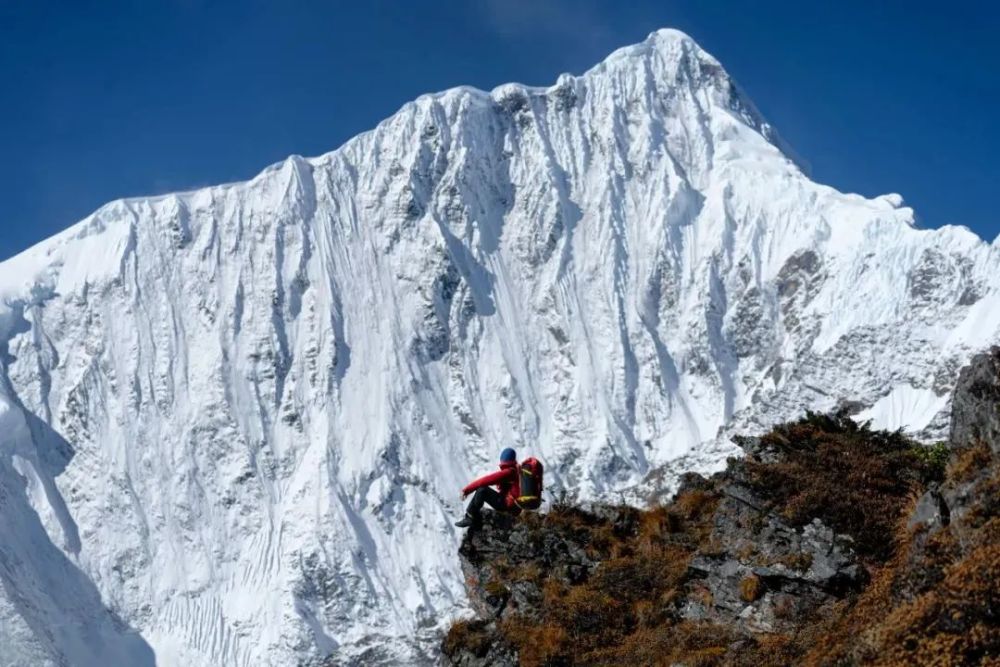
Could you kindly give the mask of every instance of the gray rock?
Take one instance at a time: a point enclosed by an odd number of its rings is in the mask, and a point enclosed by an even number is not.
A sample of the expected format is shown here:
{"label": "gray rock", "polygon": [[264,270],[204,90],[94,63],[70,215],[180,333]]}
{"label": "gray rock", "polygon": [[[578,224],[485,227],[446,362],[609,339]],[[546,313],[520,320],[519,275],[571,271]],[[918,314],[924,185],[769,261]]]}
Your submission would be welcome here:
{"label": "gray rock", "polygon": [[936,486],[927,490],[920,498],[907,522],[907,528],[912,529],[921,528],[932,531],[950,524],[950,510],[944,498]]}
{"label": "gray rock", "polygon": [[776,462],[779,458],[779,453],[773,448],[766,446],[763,442],[762,438],[758,437],[737,435],[732,438],[732,441],[744,451],[747,456],[754,458],[764,463],[771,463]]}
{"label": "gray rock", "polygon": [[961,372],[953,395],[950,439],[955,447],[965,447],[979,440],[987,442],[995,455],[1000,455],[1000,347],[993,347],[990,351],[977,355]]}
{"label": "gray rock", "polygon": [[[585,545],[558,531],[540,529],[529,521],[519,520],[508,515],[486,511],[482,526],[467,533],[459,550],[461,564],[473,610],[483,619],[503,618],[512,611],[531,617],[539,613],[542,592],[537,582],[498,574],[503,568],[517,574],[528,568],[541,570],[567,584],[579,583],[587,578],[597,562],[587,554]],[[637,516],[637,510],[627,508],[612,518],[617,529],[619,524],[613,520],[621,519],[624,530],[629,524],[624,517],[629,513]]]}
{"label": "gray rock", "polygon": [[724,497],[716,511],[712,536],[713,554],[697,554],[690,563],[687,596],[680,609],[680,616],[692,620],[710,620],[751,632],[782,632],[792,630],[802,617],[862,586],[868,574],[857,561],[850,538],[836,533],[817,519],[800,529],[788,525],[779,517],[765,510],[766,504],[741,482],[739,470],[730,468],[730,480],[721,487]]}

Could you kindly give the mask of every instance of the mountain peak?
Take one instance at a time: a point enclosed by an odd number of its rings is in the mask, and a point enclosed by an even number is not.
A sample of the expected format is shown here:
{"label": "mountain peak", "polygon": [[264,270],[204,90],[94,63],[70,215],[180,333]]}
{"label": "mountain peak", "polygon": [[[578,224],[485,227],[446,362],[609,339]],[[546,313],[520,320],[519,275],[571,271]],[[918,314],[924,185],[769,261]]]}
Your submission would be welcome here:
{"label": "mountain peak", "polygon": [[696,56],[706,62],[719,66],[719,62],[702,48],[694,39],[682,31],[671,28],[662,28],[652,32],[641,42],[620,48],[611,53],[605,60],[605,62],[632,57],[642,57],[654,51],[675,58],[687,56]]}
{"label": "mountain peak", "polygon": [[673,98],[686,94],[690,99],[696,99],[699,108],[707,103],[729,112],[742,123],[761,135],[804,173],[808,172],[808,166],[784,140],[718,60],[684,32],[671,28],[662,28],[649,34],[644,41],[616,50],[603,61],[585,73],[584,78],[597,81],[606,76],[621,77],[629,80],[641,77],[642,85],[662,97]]}
{"label": "mountain peak", "polygon": [[631,67],[634,60],[648,61],[655,57],[658,62],[649,64],[658,65],[654,71],[676,75],[685,70],[689,74],[705,75],[713,77],[718,76],[727,81],[728,76],[718,60],[706,51],[692,38],[681,31],[670,28],[664,28],[651,33],[641,42],[617,49],[589,72],[598,72],[610,67],[623,65]]}

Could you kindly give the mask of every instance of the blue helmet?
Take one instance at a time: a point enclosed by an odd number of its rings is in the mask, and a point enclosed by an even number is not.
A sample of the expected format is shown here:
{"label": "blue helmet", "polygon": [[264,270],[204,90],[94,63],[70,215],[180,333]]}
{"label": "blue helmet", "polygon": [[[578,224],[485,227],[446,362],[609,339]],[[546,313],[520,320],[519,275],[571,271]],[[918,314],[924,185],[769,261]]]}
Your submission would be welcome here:
{"label": "blue helmet", "polygon": [[503,450],[500,455],[500,462],[503,463],[516,462],[516,453],[514,449],[508,447]]}

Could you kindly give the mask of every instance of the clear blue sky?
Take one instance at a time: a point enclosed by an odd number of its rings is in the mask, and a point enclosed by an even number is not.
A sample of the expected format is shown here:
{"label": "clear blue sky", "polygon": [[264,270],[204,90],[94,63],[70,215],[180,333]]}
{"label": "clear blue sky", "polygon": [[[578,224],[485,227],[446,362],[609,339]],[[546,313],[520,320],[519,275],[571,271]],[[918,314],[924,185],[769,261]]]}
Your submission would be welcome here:
{"label": "clear blue sky", "polygon": [[289,154],[320,155],[380,121],[417,95],[465,83],[487,89],[508,81],[547,86],[563,71],[581,73],[617,47],[639,41],[659,26],[681,28],[721,60],[819,179],[840,189],[874,195],[897,190],[915,207],[924,225],[965,224],[990,241],[1000,233],[998,116],[1000,111],[1000,11],[986,4],[899,2],[714,2],[703,0],[614,1],[562,0],[472,0],[461,2],[153,1],[75,0],[71,2],[0,0],[0,257],[6,257],[70,225],[105,202],[118,197],[158,193],[247,178]]}

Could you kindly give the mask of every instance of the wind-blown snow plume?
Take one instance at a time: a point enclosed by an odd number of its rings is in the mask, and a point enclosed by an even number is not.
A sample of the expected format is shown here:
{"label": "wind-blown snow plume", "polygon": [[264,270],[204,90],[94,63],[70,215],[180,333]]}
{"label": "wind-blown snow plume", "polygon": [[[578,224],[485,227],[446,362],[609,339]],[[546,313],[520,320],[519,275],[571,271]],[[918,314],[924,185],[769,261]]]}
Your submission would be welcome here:
{"label": "wind-blown snow plume", "polygon": [[[160,664],[233,665],[421,661],[433,651],[440,629],[466,604],[455,551],[459,488],[507,445],[545,459],[553,484],[593,497],[616,494],[662,466],[712,468],[731,452],[725,436],[852,400],[880,426],[903,427],[931,437],[942,430],[957,368],[1000,332],[1000,251],[961,227],[920,231],[897,195],[868,200],[815,184],[787,156],[778,137],[715,60],[680,32],[665,30],[616,53],[581,77],[563,76],[549,89],[505,85],[489,93],[462,88],[420,98],[374,129],[319,159],[290,158],[248,182],[169,196],[113,202],[62,234],[0,265],[3,417],[20,425],[0,432],[0,490],[18,514],[1,513],[0,535],[43,543],[45,576],[27,573],[0,539],[0,645],[55,662],[154,655]],[[48,631],[57,614],[91,624],[72,631]],[[52,601],[65,586],[76,587],[72,603]],[[80,636],[105,638],[82,650]]]}

